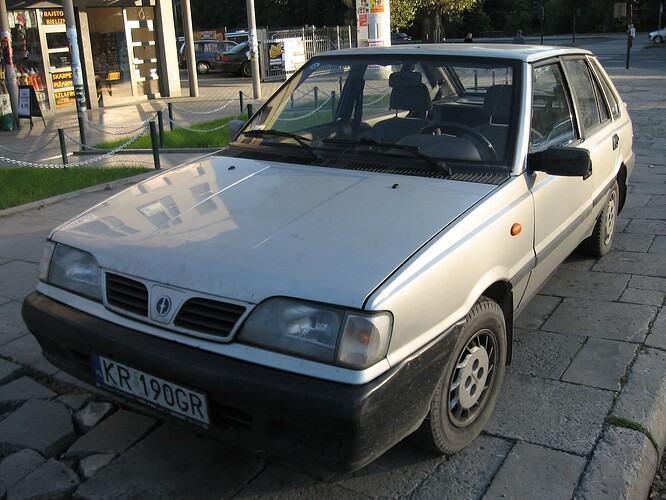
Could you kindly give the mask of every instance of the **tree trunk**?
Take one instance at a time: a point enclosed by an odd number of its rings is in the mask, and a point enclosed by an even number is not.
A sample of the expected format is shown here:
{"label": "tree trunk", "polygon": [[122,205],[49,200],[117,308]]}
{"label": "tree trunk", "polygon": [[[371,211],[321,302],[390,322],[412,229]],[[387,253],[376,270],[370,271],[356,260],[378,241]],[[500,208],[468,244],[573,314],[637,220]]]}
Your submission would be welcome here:
{"label": "tree trunk", "polygon": [[424,16],[422,20],[422,42],[427,43],[440,43],[444,41],[444,33],[441,14],[435,10],[427,10],[423,12]]}

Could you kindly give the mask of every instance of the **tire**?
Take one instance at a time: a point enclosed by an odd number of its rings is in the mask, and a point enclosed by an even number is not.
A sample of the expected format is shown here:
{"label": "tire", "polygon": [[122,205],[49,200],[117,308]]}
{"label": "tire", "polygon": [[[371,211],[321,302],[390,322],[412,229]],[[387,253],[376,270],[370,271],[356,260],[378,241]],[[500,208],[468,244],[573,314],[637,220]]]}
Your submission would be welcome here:
{"label": "tire", "polygon": [[240,74],[245,77],[251,77],[252,75],[252,68],[251,63],[248,61],[242,64],[240,68]]}
{"label": "tire", "polygon": [[196,69],[198,74],[204,74],[208,73],[210,69],[209,65],[205,62],[200,61],[196,63]]}
{"label": "tire", "polygon": [[663,37],[660,35],[656,35],[654,39],[654,43],[655,43],[659,44],[663,42]]}
{"label": "tire", "polygon": [[507,338],[504,314],[498,304],[487,298],[481,297],[467,315],[464,324],[456,341],[454,350],[450,360],[447,364],[430,403],[430,411],[421,425],[412,436],[412,441],[422,449],[438,454],[452,454],[462,449],[474,440],[486,426],[497,401],[504,376],[507,350]]}
{"label": "tire", "polygon": [[604,207],[596,222],[592,235],[582,242],[580,248],[587,255],[598,258],[603,256],[609,252],[612,246],[614,237],[620,203],[619,196],[619,189],[617,181],[615,181],[606,200]]}

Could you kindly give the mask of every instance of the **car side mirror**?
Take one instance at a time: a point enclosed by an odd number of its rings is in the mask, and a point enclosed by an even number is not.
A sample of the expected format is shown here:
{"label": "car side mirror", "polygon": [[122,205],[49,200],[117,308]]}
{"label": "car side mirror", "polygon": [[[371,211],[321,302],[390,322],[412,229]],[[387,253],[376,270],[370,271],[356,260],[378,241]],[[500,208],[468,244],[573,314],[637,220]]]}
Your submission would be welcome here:
{"label": "car side mirror", "polygon": [[229,136],[230,142],[234,140],[234,139],[238,134],[238,133],[245,124],[246,122],[242,120],[238,119],[235,119],[230,121],[228,125],[229,129]]}
{"label": "car side mirror", "polygon": [[528,170],[532,172],[541,171],[551,175],[573,177],[581,177],[586,180],[592,173],[592,165],[589,151],[581,148],[565,147],[558,146],[549,148],[545,150],[531,153],[528,154],[527,163]]}

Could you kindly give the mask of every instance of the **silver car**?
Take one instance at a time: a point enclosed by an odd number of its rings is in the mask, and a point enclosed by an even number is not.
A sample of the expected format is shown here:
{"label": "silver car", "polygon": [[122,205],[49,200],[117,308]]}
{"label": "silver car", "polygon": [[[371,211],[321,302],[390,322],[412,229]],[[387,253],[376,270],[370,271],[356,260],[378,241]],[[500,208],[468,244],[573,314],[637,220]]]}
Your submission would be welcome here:
{"label": "silver car", "polygon": [[24,300],[23,317],[51,362],[76,377],[212,433],[242,447],[310,467],[338,470],[359,469],[408,435],[426,450],[449,454],[466,447],[484,428],[498,399],[506,365],[511,361],[514,319],[567,256],[576,249],[596,257],[609,252],[634,162],[632,126],[624,103],[598,61],[586,50],[536,46],[447,44],[342,50],[310,58],[238,131],[228,148],[194,163],[166,171],[124,191],[53,231],[46,244],[37,289]]}

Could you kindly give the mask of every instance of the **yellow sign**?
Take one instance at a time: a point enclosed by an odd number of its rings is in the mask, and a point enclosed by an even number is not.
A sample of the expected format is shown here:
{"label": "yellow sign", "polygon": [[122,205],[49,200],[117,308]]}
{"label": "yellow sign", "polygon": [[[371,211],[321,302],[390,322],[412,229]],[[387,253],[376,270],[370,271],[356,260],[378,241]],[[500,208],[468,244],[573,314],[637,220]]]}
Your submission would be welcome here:
{"label": "yellow sign", "polygon": [[43,25],[65,25],[65,17],[63,9],[46,9],[41,11],[42,13]]}
{"label": "yellow sign", "polygon": [[53,88],[56,89],[64,88],[73,86],[72,72],[60,72],[58,73],[52,73],[51,76],[53,84]]}

